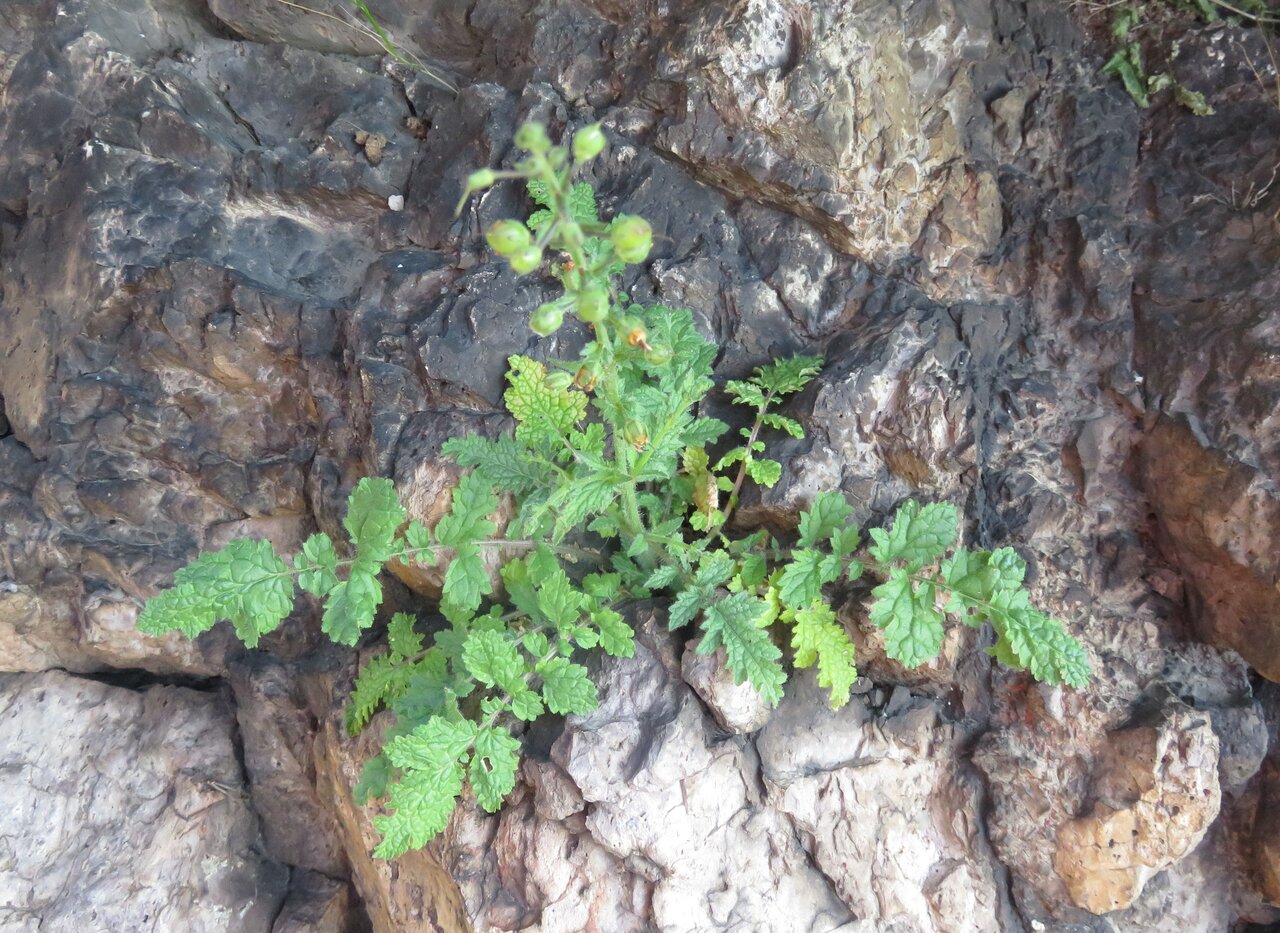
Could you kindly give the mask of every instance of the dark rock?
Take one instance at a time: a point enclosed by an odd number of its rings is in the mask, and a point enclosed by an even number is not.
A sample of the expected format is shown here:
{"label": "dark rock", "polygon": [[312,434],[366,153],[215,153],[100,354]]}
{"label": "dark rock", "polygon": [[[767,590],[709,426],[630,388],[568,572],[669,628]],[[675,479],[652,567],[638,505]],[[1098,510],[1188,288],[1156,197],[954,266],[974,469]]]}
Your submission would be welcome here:
{"label": "dark rock", "polygon": [[318,795],[314,745],[318,729],[286,667],[266,659],[235,665],[230,678],[236,697],[238,721],[251,802],[260,819],[266,849],[274,859],[289,865],[334,878],[347,877],[349,866],[337,820]]}
{"label": "dark rock", "polygon": [[289,893],[272,927],[272,933],[361,933],[369,927],[354,901],[347,885],[311,871],[297,871],[291,877]]}
{"label": "dark rock", "polygon": [[[1257,709],[1274,728],[1270,693],[1253,696],[1246,668],[1275,679],[1277,445],[1275,156],[1280,115],[1245,63],[1267,61],[1258,31],[1228,25],[1188,33],[1177,63],[1180,79],[1216,93],[1208,120],[1162,105],[1140,114],[1117,83],[1096,76],[1103,59],[1077,6],[958,0],[870,10],[814,1],[375,3],[395,43],[457,88],[387,60],[344,2],[314,0],[321,17],[273,0],[125,0],[109,4],[11,0],[0,14],[0,261],[0,669],[147,670],[164,676],[231,677],[251,785],[271,858],[352,880],[376,930],[538,925],[543,929],[836,925],[854,916],[878,929],[1215,929],[1276,919],[1241,882],[1245,860],[1265,880],[1273,804]],[[453,214],[470,169],[515,160],[509,134],[528,115],[563,131],[602,119],[610,146],[591,172],[606,210],[645,214],[659,233],[652,262],[626,282],[636,298],[688,306],[721,348],[719,377],[736,379],[775,354],[824,353],[824,375],[791,405],[809,436],[774,445],[787,470],[777,488],[745,497],[737,521],[787,531],[817,490],[843,488],[863,525],[881,520],[908,496],[956,502],[968,544],[1016,547],[1030,562],[1033,595],[1086,643],[1096,674],[1084,691],[1051,688],[991,667],[984,632],[956,626],[937,665],[909,673],[885,658],[856,588],[841,608],[867,679],[851,706],[834,713],[809,673],[793,677],[784,702],[757,736],[726,737],[681,678],[681,644],[649,631],[635,660],[605,668],[606,707],[540,744],[502,816],[482,816],[467,802],[436,846],[390,865],[370,859],[375,832],[348,790],[378,737],[344,738],[338,720],[350,655],[326,653],[305,605],[266,646],[277,660],[248,663],[222,628],[192,643],[142,638],[131,626],[139,605],[199,550],[251,533],[291,550],[315,528],[339,537],[347,493],[363,474],[392,475],[423,517],[438,514],[455,470],[438,456],[446,434],[496,429],[508,355],[574,352],[580,331],[534,341],[524,322],[552,285],[495,266],[480,236],[487,224],[530,207],[518,185],[501,184]],[[1174,707],[1213,725],[1164,727],[1171,748],[1219,746],[1216,770],[1229,802],[1192,852],[1169,846],[1116,888],[1130,906],[1102,921],[1083,910],[1055,866],[1062,828],[1097,816],[1094,788],[1119,735]],[[277,929],[338,923],[346,889],[300,870]],[[1151,805],[1145,838],[1194,837],[1166,806]],[[738,418],[719,396],[707,409]],[[283,896],[273,879],[260,903]]]}

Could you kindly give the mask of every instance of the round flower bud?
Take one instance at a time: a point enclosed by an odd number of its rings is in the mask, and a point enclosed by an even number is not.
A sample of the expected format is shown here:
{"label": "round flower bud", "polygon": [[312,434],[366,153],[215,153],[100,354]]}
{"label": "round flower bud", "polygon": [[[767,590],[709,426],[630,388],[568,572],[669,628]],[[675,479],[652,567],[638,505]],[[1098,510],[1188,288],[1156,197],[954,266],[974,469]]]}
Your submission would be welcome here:
{"label": "round flower bud", "polygon": [[487,232],[486,237],[489,244],[499,255],[510,256],[532,244],[532,235],[524,224],[515,220],[501,220],[492,225]]}
{"label": "round flower bud", "polygon": [[509,257],[509,261],[513,270],[519,275],[523,275],[533,272],[540,266],[542,259],[542,252],[534,245],[529,245],[520,249]]}
{"label": "round flower bud", "polygon": [[545,153],[549,148],[551,144],[545,129],[540,123],[529,122],[522,125],[515,134],[514,141],[517,146],[528,151],[536,153]]}
{"label": "round flower bud", "polygon": [[649,223],[640,217],[622,215],[615,220],[611,228],[610,235],[617,257],[628,263],[640,263],[646,258],[652,246],[652,229]]}
{"label": "round flower bud", "polygon": [[548,373],[545,379],[546,384],[552,389],[559,391],[568,389],[574,382],[573,377],[567,372],[559,370]]}
{"label": "round flower bud", "polygon": [[559,329],[563,321],[563,313],[559,307],[549,303],[540,305],[533,313],[530,320],[530,327],[537,334],[541,336],[548,336]]}
{"label": "round flower bud", "polygon": [[574,135],[572,145],[573,155],[576,161],[585,162],[595,158],[606,147],[606,139],[600,125],[596,123],[583,128]]}
{"label": "round flower bud", "polygon": [[603,320],[607,317],[609,309],[609,300],[608,295],[602,288],[587,288],[576,295],[578,317],[585,323],[594,324]]}

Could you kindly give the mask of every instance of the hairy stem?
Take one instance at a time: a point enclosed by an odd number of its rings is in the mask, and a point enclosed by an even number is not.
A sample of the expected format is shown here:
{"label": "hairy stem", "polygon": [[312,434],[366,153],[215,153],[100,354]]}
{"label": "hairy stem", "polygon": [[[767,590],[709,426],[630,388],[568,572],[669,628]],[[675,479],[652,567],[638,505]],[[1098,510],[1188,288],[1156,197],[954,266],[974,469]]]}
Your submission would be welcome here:
{"label": "hairy stem", "polygon": [[728,499],[723,519],[716,528],[709,529],[703,543],[708,543],[713,539],[719,528],[727,526],[732,515],[737,506],[741,491],[746,479],[748,465],[753,457],[753,446],[757,441],[763,426],[763,418],[774,396],[773,391],[769,391],[758,409],[757,414],[745,446],[746,454],[740,462],[736,478]]}

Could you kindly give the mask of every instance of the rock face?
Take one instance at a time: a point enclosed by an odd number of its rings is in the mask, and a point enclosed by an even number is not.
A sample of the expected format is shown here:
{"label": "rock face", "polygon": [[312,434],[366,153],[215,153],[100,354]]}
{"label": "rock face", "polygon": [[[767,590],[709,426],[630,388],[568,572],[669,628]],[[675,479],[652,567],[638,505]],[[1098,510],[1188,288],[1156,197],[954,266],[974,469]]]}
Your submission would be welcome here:
{"label": "rock face", "polygon": [[[525,763],[525,788],[498,818],[466,814],[433,850],[456,878],[479,929],[519,929],[539,918],[553,929],[731,929],[996,931],[1006,909],[988,863],[974,857],[987,848],[975,816],[981,784],[945,750],[964,738],[963,730],[942,722],[936,701],[908,698],[895,710],[873,711],[860,699],[838,713],[826,708],[827,696],[806,674],[756,739],[729,739],[683,682],[675,644],[662,619],[641,611],[636,655],[602,672],[602,707],[588,717],[573,719],[551,747],[549,760]],[[591,898],[565,895],[586,888]]]}
{"label": "rock face", "polygon": [[[1269,61],[1258,31],[1222,24],[1181,35],[1178,79],[1210,94],[1217,115],[1200,119],[1164,102],[1140,113],[1117,84],[1098,77],[1105,25],[1070,3],[972,0],[871,4],[842,0],[487,0],[371,3],[406,55],[420,56],[443,81],[391,64],[343,0],[141,0],[8,0],[0,23],[0,672],[2,751],[11,802],[0,861],[5,928],[255,930],[538,930],[1219,931],[1280,920],[1280,700],[1280,622],[1279,263],[1275,169],[1280,113],[1248,65]],[[787,469],[776,489],[744,500],[740,518],[784,528],[819,489],[843,488],[865,526],[910,495],[960,504],[969,543],[1014,546],[1031,562],[1033,594],[1087,644],[1096,674],[1085,690],[1049,688],[991,666],[982,631],[955,629],[936,664],[909,673],[887,659],[855,592],[842,607],[866,681],[838,714],[804,675],[774,712],[644,614],[638,656],[600,669],[605,702],[592,717],[531,728],[520,784],[495,817],[467,802],[432,847],[389,864],[372,859],[372,813],[349,794],[377,736],[345,737],[340,711],[357,659],[324,643],[307,602],[250,657],[221,629],[192,642],[142,637],[133,626],[140,603],[198,551],[248,533],[292,549],[315,529],[338,533],[347,491],[365,474],[392,476],[419,518],[438,518],[455,473],[439,446],[459,430],[498,431],[506,356],[572,349],[581,333],[535,342],[524,321],[551,289],[491,264],[479,231],[528,207],[520,191],[499,185],[453,216],[468,171],[511,160],[511,130],[531,115],[559,130],[602,120],[610,146],[591,174],[608,209],[646,215],[659,235],[652,262],[627,283],[636,298],[686,306],[721,347],[720,376],[735,379],[773,354],[823,353],[825,372],[792,406],[809,436],[777,443]],[[427,609],[439,581],[427,567],[386,579],[389,609]],[[125,898],[119,885],[145,871],[153,883]]]}
{"label": "rock face", "polygon": [[157,686],[142,693],[52,672],[0,677],[0,789],[6,803],[0,834],[6,841],[0,864],[0,924],[7,930],[164,929],[200,931],[270,931],[288,881],[288,870],[261,853],[256,817],[249,805],[233,743],[233,721],[227,703],[217,695]]}
{"label": "rock face", "polygon": [[1218,779],[1219,742],[1207,715],[1174,714],[1161,725],[1127,729],[1110,735],[1091,791],[1096,803],[1090,812],[1060,826],[1054,868],[1066,884],[1076,905],[1099,915],[1130,906],[1153,874],[1175,863],[1200,843],[1221,808],[1221,794]]}

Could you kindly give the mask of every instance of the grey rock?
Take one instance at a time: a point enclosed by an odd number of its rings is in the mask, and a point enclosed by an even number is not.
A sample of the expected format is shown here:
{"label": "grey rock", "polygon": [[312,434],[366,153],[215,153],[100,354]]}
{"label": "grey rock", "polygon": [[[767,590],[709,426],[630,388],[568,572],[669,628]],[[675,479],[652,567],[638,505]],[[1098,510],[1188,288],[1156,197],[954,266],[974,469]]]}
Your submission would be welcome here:
{"label": "grey rock", "polygon": [[237,705],[236,712],[251,800],[261,822],[265,850],[278,862],[335,878],[347,877],[350,869],[336,817],[317,793],[314,748],[317,726],[287,669],[269,659],[261,658],[235,665],[229,677]]}
{"label": "grey rock", "polygon": [[291,876],[289,893],[271,929],[271,933],[351,933],[367,928],[367,918],[362,918],[352,899],[347,885],[313,872],[300,871]]}
{"label": "grey rock", "polygon": [[177,929],[196,931],[270,931],[288,881],[288,871],[261,853],[256,817],[248,804],[233,742],[234,724],[229,707],[219,695],[162,686],[139,692],[55,672],[0,676],[0,787],[6,802],[0,835],[5,841],[0,861],[0,925],[12,930]]}
{"label": "grey rock", "polygon": [[1239,791],[1260,770],[1268,749],[1268,736],[1265,722],[1257,705],[1211,710],[1212,725],[1219,741],[1219,775],[1222,788],[1228,792]]}
{"label": "grey rock", "polygon": [[[943,751],[965,741],[964,731],[941,721],[937,703],[912,699],[904,687],[894,689],[897,710],[874,722],[867,713],[847,717],[846,712],[861,708],[857,698],[840,715],[843,729],[820,728],[809,734],[791,732],[788,720],[805,708],[820,724],[827,714],[812,715],[823,694],[807,675],[763,733],[760,744],[770,803],[791,818],[813,852],[816,863],[835,886],[843,901],[871,929],[946,931],[1002,929],[1005,908],[996,878],[997,872],[979,814],[982,789],[979,780]],[[816,760],[813,754],[828,746],[840,746],[846,760]],[[801,758],[783,751],[800,748],[808,753]]]}
{"label": "grey rock", "polygon": [[849,918],[848,909],[834,896],[827,879],[810,864],[788,821],[774,809],[762,807],[751,755],[732,743],[710,744],[707,718],[690,690],[680,682],[678,661],[670,638],[654,620],[638,618],[641,635],[635,657],[601,670],[601,705],[597,711],[572,723],[553,749],[553,757],[573,779],[590,807],[585,827],[599,843],[619,857],[651,867],[653,924],[671,930],[792,925],[801,929],[834,928]]}
{"label": "grey rock", "polygon": [[773,710],[750,682],[736,683],[733,673],[729,670],[723,646],[710,654],[698,654],[693,642],[685,647],[681,662],[682,676],[706,705],[719,725],[731,733],[738,734],[755,732],[767,723]]}

